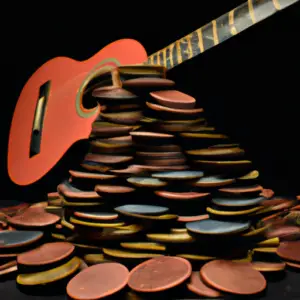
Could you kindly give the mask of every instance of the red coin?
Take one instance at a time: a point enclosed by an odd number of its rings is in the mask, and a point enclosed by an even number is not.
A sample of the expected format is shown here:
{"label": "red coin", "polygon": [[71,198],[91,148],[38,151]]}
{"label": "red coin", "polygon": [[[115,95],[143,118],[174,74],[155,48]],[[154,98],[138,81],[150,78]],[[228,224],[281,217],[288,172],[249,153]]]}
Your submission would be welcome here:
{"label": "red coin", "polygon": [[111,295],[116,293],[125,287],[128,281],[129,272],[127,268],[121,264],[112,262],[108,262],[91,266],[85,269],[79,273],[68,283],[67,288],[67,293],[72,299],[81,300],[94,300],[103,298]]}
{"label": "red coin", "polygon": [[222,295],[220,292],[211,288],[204,283],[201,277],[199,272],[197,271],[198,272],[193,272],[190,279],[190,283],[187,286],[188,289],[192,292],[200,296],[212,298],[217,297],[221,297]]}
{"label": "red coin", "polygon": [[277,249],[277,255],[281,257],[282,259],[287,260],[288,260],[299,263],[300,261],[300,241],[298,240],[296,241],[289,241],[281,242],[278,248]]}
{"label": "red coin", "polygon": [[36,266],[49,264],[57,262],[62,260],[70,256],[73,252],[75,248],[73,244],[66,242],[55,242],[49,243],[44,244],[39,247],[29,251],[19,254],[17,258],[17,263],[24,265]]}
{"label": "red coin", "polygon": [[245,295],[249,295],[256,294],[261,292],[265,289],[267,284],[266,280],[262,274],[258,271],[253,268],[251,263],[245,262],[236,262],[224,260],[215,260],[207,263],[200,269],[200,274],[204,282],[210,286],[218,290],[229,293],[236,294]]}
{"label": "red coin", "polygon": [[190,277],[192,272],[192,268],[190,262],[187,260],[179,257],[163,256],[159,256],[146,261],[140,264],[130,271],[128,284],[130,288],[137,292],[160,292],[178,286]]}

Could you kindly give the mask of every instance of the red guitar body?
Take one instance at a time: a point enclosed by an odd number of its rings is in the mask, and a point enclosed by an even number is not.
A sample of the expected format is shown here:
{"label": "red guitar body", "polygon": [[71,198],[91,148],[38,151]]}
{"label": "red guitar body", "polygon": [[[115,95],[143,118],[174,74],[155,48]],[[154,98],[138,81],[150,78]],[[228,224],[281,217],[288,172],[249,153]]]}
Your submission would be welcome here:
{"label": "red guitar body", "polygon": [[[143,46],[135,40],[127,39],[122,39],[108,45],[92,57],[85,61],[79,62],[69,58],[63,57],[54,58],[43,65],[33,74],[22,90],[17,103],[13,117],[10,132],[8,150],[8,172],[11,179],[16,184],[25,186],[38,181],[53,168],[72,145],[79,140],[87,139],[90,134],[92,125],[100,110],[99,106],[91,109],[84,108],[82,104],[82,95],[87,84],[95,72],[104,67],[112,66],[140,64],[146,61],[147,54]],[[33,135],[40,136],[38,146],[35,145],[36,152],[31,154],[32,142],[37,143]]]}

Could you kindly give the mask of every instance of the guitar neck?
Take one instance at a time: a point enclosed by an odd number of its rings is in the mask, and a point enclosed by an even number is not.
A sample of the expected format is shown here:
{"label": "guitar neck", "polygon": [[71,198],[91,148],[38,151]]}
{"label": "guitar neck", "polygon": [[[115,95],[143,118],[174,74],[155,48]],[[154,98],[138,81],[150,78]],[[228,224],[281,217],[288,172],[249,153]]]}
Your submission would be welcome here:
{"label": "guitar neck", "polygon": [[168,70],[188,60],[193,58],[214,47],[254,25],[264,20],[287,7],[300,1],[298,0],[249,0],[236,8],[213,20],[207,24],[164,48],[149,56],[145,64],[152,65],[158,65],[163,66]]}

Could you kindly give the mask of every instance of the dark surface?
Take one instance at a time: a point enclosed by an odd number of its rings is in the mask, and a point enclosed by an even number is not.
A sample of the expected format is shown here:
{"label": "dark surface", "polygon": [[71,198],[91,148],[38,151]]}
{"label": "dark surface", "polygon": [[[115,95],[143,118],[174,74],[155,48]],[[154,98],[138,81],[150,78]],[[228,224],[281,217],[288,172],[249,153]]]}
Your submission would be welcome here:
{"label": "dark surface", "polygon": [[[296,5],[250,29],[238,36],[171,71],[167,76],[176,82],[178,89],[197,98],[197,102],[204,108],[209,120],[217,128],[240,142],[261,173],[262,185],[283,194],[300,194],[300,161],[298,141],[299,137],[299,94],[300,44],[298,40],[300,29],[300,4]],[[61,172],[45,185],[39,184],[26,188],[14,185],[9,179],[6,167],[7,145],[10,123],[17,98],[28,77],[43,63],[56,56],[66,56],[79,60],[87,59],[107,44],[115,40],[126,37],[137,39],[145,46],[149,54],[161,49],[170,43],[242,3],[243,0],[220,1],[212,0],[197,3],[197,8],[192,7],[193,3],[186,3],[168,5],[164,8],[160,3],[144,3],[140,6],[130,7],[127,1],[117,7],[115,2],[106,6],[101,2],[92,6],[67,7],[48,5],[47,9],[36,7],[31,11],[26,2],[26,9],[11,1],[11,8],[5,3],[4,16],[0,21],[2,31],[0,52],[1,58],[1,154],[1,205],[9,205],[7,199],[13,200],[42,201],[47,193],[54,191],[56,186],[66,176],[67,172]],[[287,271],[285,278],[277,282],[270,282],[265,299],[300,299],[300,274]],[[10,300],[27,300],[66,299],[65,295],[47,297],[27,296],[18,291],[14,280],[0,282],[0,296]]]}

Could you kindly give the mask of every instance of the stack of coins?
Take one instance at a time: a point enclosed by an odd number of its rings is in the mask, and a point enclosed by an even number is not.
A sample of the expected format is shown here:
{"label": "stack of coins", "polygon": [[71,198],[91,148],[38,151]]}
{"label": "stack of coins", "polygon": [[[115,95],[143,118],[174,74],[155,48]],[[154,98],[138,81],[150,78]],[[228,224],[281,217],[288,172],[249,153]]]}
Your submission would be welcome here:
{"label": "stack of coins", "polygon": [[[19,255],[18,264],[19,272],[18,283],[23,286],[56,282],[58,278],[68,278],[79,272],[67,287],[68,296],[76,298],[107,296],[124,290],[129,285],[131,297],[138,297],[136,293],[159,293],[183,287],[185,291],[207,297],[218,297],[225,293],[255,295],[266,288],[265,272],[283,271],[288,263],[295,268],[299,266],[296,251],[300,246],[289,241],[300,237],[300,229],[290,210],[298,211],[297,200],[275,196],[260,185],[258,172],[240,145],[210,125],[196,99],[175,89],[175,81],[166,79],[163,68],[136,66],[117,69],[118,79],[107,85],[88,90],[87,96],[97,101],[102,111],[93,125],[89,142],[90,148],[81,165],[70,170],[70,178],[58,186],[55,192],[48,194],[48,202],[24,208],[21,212],[4,218],[11,229],[28,231],[37,228],[51,234],[52,240],[40,248]],[[103,281],[115,278],[107,288],[93,281],[87,285],[85,278],[101,276]],[[53,248],[53,255],[46,262],[38,253],[47,253]],[[38,264],[47,266],[34,272],[42,276],[35,277],[33,270]],[[157,277],[153,279],[148,273],[155,270]],[[69,247],[75,250],[69,255],[70,251],[60,252]],[[255,284],[249,286],[246,282],[252,278]],[[81,258],[89,267],[82,271],[84,265]],[[242,271],[245,278],[237,278]]]}

